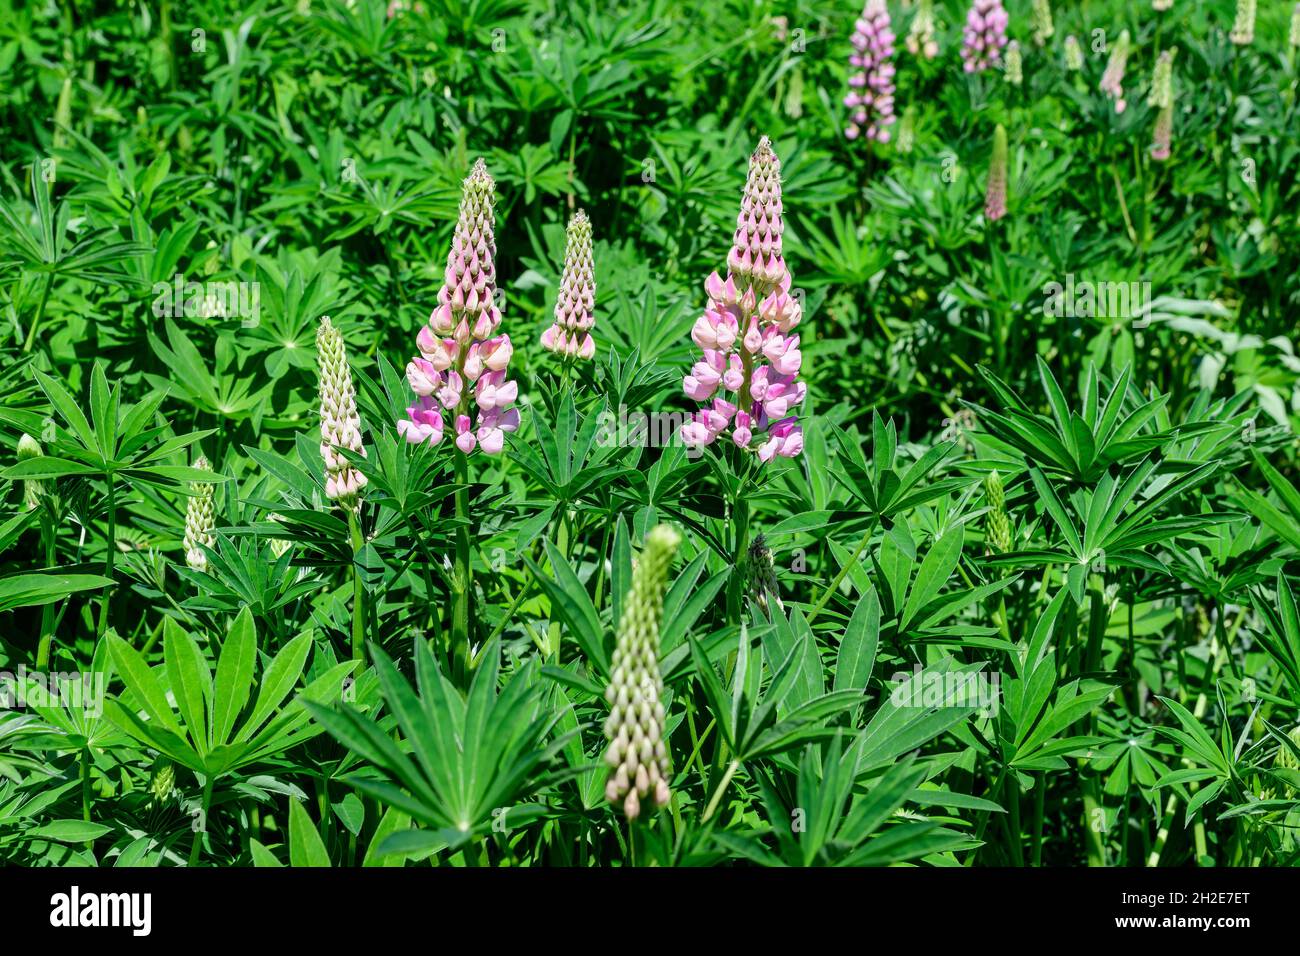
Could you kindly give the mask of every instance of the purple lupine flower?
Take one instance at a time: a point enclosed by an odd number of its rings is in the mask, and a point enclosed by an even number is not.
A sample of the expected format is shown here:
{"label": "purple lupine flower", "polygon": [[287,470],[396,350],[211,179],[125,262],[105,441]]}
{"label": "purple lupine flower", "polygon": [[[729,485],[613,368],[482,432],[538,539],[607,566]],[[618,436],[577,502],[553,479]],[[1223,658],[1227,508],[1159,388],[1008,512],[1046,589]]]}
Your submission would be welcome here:
{"label": "purple lupine flower", "polygon": [[974,0],[967,16],[966,24],[963,30],[963,44],[961,52],[965,71],[969,73],[982,72],[1000,61],[1002,50],[1008,42],[1006,32],[1009,16],[999,0]]}
{"label": "purple lupine flower", "polygon": [[415,339],[420,353],[407,366],[407,379],[417,399],[397,425],[399,433],[410,443],[438,444],[445,429],[443,410],[451,417],[456,447],[466,455],[479,446],[487,454],[501,453],[505,433],[517,429],[520,415],[512,406],[517,396],[517,384],[505,378],[513,347],[507,334],[496,335],[502,316],[496,304],[494,218],[495,184],[480,158],[464,181],[458,221],[454,232],[437,306]]}
{"label": "purple lupine flower", "polygon": [[590,331],[594,324],[595,289],[591,223],[584,211],[579,210],[568,224],[564,267],[555,309],[555,322],[541,335],[541,345],[558,355],[588,359],[594,357],[595,345]]}
{"label": "purple lupine flower", "polygon": [[867,0],[861,15],[857,22],[851,40],[854,50],[850,57],[850,66],[857,69],[849,78],[850,90],[842,102],[853,113],[844,134],[849,139],[856,139],[865,130],[866,139],[886,143],[891,138],[887,127],[895,122],[894,101],[894,66],[891,60],[894,53],[894,36],[885,0]]}
{"label": "purple lupine flower", "polygon": [[986,188],[985,211],[986,219],[991,222],[996,221],[1007,214],[1007,177],[1008,153],[1006,131],[1000,123],[995,129],[992,152]]}
{"label": "purple lupine flower", "polygon": [[797,379],[802,360],[799,335],[791,334],[801,319],[801,303],[791,292],[791,277],[782,255],[783,226],[779,160],[764,136],[752,157],[725,281],[715,271],[704,283],[710,304],[692,329],[692,338],[703,354],[682,381],[687,396],[706,403],[681,430],[683,443],[694,448],[711,444],[725,434],[739,448],[756,453],[764,463],[776,456],[795,457],[802,451],[802,432],[791,410],[806,398],[806,385]]}

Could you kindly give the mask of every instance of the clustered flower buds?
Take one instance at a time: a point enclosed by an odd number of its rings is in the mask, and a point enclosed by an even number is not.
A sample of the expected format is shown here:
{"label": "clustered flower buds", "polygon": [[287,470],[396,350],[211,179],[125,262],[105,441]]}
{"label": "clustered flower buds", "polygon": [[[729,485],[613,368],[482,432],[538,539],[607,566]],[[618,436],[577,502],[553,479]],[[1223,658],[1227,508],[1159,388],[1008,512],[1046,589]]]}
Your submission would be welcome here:
{"label": "clustered flower buds", "polygon": [[1153,0],[1152,6],[1155,11],[1160,12],[1165,12],[1172,8],[1173,0]]}
{"label": "clustered flower buds", "polygon": [[985,207],[985,216],[989,222],[996,221],[1006,215],[1007,207],[1008,152],[1006,131],[1002,125],[998,124],[994,132],[993,144],[986,188]]}
{"label": "clustered flower buds", "polygon": [[993,470],[986,477],[984,484],[988,507],[986,515],[985,530],[986,543],[990,554],[1002,554],[1011,550],[1012,540],[1010,520],[1005,508],[1005,495],[1003,483],[997,470]]}
{"label": "clustered flower buds", "polygon": [[1084,62],[1084,55],[1081,47],[1075,35],[1068,35],[1064,42],[1064,57],[1067,70],[1072,71],[1078,71],[1082,69]]}
{"label": "clustered flower buds", "polygon": [[1116,114],[1124,112],[1126,105],[1122,86],[1128,57],[1130,50],[1130,35],[1128,31],[1123,30],[1111,51],[1108,61],[1099,85],[1102,92],[1114,100]]}
{"label": "clustered flower buds", "polygon": [[595,352],[595,344],[590,332],[595,320],[594,314],[595,289],[591,223],[584,211],[578,211],[568,224],[565,260],[555,311],[555,322],[541,335],[541,344],[550,351],[563,356],[591,359]]}
{"label": "clustered flower buds", "polygon": [[1010,85],[1019,86],[1023,83],[1023,60],[1018,41],[1012,40],[1007,44],[1004,68],[1005,79]]}
{"label": "clustered flower buds", "polygon": [[620,804],[629,821],[639,817],[643,800],[650,798],[658,808],[670,801],[668,755],[663,736],[666,716],[663,704],[663,685],[658,662],[660,627],[668,573],[681,539],[679,533],[666,524],[652,528],[635,568],[618,627],[617,641],[611,665],[611,679],[604,695],[612,710],[603,728],[610,743],[604,757],[609,769],[605,795],[611,803]]}
{"label": "clustered flower buds", "polygon": [[[208,561],[204,546],[211,548],[215,543],[213,529],[215,524],[214,501],[214,483],[195,481],[190,484],[191,495],[187,503],[183,542],[187,565],[198,572],[206,570]],[[212,467],[205,457],[201,456],[194,463],[194,468],[210,472]]]}
{"label": "clustered flower buds", "polygon": [[[38,507],[46,492],[45,483],[38,479],[28,479],[23,482],[23,489],[24,509],[31,510]],[[19,462],[36,458],[43,457],[44,452],[39,443],[29,435],[24,433],[20,437],[17,448],[17,458]]]}
{"label": "clustered flower buds", "polygon": [[853,112],[845,132],[846,138],[855,139],[865,130],[866,139],[886,143],[891,138],[887,127],[895,123],[894,100],[894,66],[891,60],[894,53],[894,36],[885,0],[867,0],[861,15],[856,22],[851,41],[854,48],[849,64],[860,71],[851,75],[849,81],[850,89],[843,104]]}
{"label": "clustered flower buds", "polygon": [[1000,61],[1002,49],[1007,45],[1006,29],[1008,24],[1008,15],[1000,0],[974,0],[968,14],[963,33],[963,44],[961,52],[965,71],[969,73],[981,72]]}
{"label": "clustered flower buds", "polygon": [[328,315],[320,321],[317,337],[320,383],[321,453],[325,463],[326,496],[347,510],[358,507],[360,492],[368,481],[339,450],[345,449],[365,458],[366,452],[362,444],[355,392],[346,355],[346,348],[341,334],[333,325]]}
{"label": "clustered flower buds", "polygon": [[162,803],[168,800],[176,789],[175,782],[175,766],[171,762],[161,758],[152,771],[149,787],[151,801],[156,804]]}
{"label": "clustered flower buds", "polygon": [[519,424],[519,411],[512,407],[517,397],[517,383],[506,378],[512,347],[508,334],[496,335],[502,318],[496,302],[494,216],[495,184],[480,158],[463,184],[461,204],[438,300],[427,324],[421,328],[416,341],[420,354],[407,365],[407,379],[417,399],[396,427],[409,443],[438,444],[444,432],[443,409],[452,416],[456,447],[465,455],[479,447],[491,456],[502,452],[505,432],[514,432]]}
{"label": "clustered flower buds", "polygon": [[762,610],[770,616],[769,602],[775,604],[777,609],[784,611],[784,606],[779,594],[779,585],[775,570],[772,550],[767,545],[763,535],[759,534],[755,538],[748,551],[749,584],[752,597]]}
{"label": "clustered flower buds", "polygon": [[1253,41],[1257,7],[1256,0],[1237,0],[1234,22],[1230,35],[1231,42],[1238,45],[1250,45]]}
{"label": "clustered flower buds", "polygon": [[1154,69],[1152,83],[1147,102],[1149,106],[1163,108],[1172,104],[1173,100],[1173,82],[1172,65],[1178,49],[1174,47],[1159,54]]}
{"label": "clustered flower buds", "polygon": [[1033,0],[1032,9],[1032,15],[1034,30],[1034,38],[1037,45],[1042,46],[1054,35],[1054,23],[1049,0]]}
{"label": "clustered flower buds", "polygon": [[692,448],[711,444],[725,431],[738,448],[754,451],[766,463],[775,456],[796,457],[803,449],[803,434],[791,410],[805,399],[807,385],[796,380],[801,364],[800,337],[792,332],[802,317],[799,299],[790,294],[791,278],[782,255],[782,205],[779,160],[764,136],[752,157],[725,281],[715,271],[704,283],[710,304],[691,330],[693,340],[704,352],[684,379],[684,390],[692,400],[711,403],[681,429],[682,442]]}
{"label": "clustered flower buds", "polygon": [[1294,49],[1300,49],[1300,2],[1297,2],[1293,9],[1290,25],[1289,40],[1289,45]]}
{"label": "clustered flower buds", "polygon": [[1171,155],[1171,148],[1173,117],[1173,108],[1171,104],[1160,108],[1153,131],[1149,154],[1153,160],[1161,162],[1168,160]]}
{"label": "clustered flower buds", "polygon": [[938,52],[938,45],[935,39],[935,23],[933,7],[933,0],[920,0],[917,11],[911,22],[906,42],[907,49],[914,56],[921,55],[928,59],[934,59]]}

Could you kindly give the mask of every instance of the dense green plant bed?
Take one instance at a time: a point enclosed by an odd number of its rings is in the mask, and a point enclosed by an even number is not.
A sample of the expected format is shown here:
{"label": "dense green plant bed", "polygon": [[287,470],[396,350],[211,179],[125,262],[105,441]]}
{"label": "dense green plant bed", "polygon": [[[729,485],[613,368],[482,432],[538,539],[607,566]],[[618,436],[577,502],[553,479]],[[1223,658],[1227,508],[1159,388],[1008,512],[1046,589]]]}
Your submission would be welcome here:
{"label": "dense green plant bed", "polygon": [[1293,865],[1300,860],[1300,478],[1297,473],[1300,283],[1299,8],[1286,3],[965,0],[559,4],[528,0],[300,0],[294,3],[0,2],[0,862],[37,866]]}

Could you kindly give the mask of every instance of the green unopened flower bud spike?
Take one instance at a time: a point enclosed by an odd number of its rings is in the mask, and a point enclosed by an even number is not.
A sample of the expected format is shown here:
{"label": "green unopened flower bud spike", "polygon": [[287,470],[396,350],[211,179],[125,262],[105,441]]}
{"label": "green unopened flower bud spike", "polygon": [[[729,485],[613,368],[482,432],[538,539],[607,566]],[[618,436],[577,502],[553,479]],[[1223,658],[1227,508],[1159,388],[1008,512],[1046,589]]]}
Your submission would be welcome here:
{"label": "green unopened flower bud spike", "polygon": [[681,539],[679,533],[670,526],[660,525],[651,530],[633,573],[633,581],[619,621],[617,643],[611,666],[611,677],[605,696],[612,709],[605,725],[605,734],[610,743],[604,757],[609,770],[605,793],[609,802],[620,805],[629,820],[636,820],[646,799],[661,808],[670,800],[668,755],[663,735],[666,716],[662,701],[663,685],[658,662],[660,630],[668,572]]}
{"label": "green unopened flower bud spike", "polygon": [[[187,502],[183,544],[187,565],[195,571],[205,571],[209,563],[204,547],[212,548],[216,542],[213,532],[215,523],[214,502],[214,483],[197,481],[190,484],[191,495]],[[211,472],[211,465],[205,457],[201,456],[194,462],[194,469]]]}
{"label": "green unopened flower bud spike", "polygon": [[[45,483],[38,479],[28,479],[23,481],[23,490],[24,508],[29,511],[38,507],[47,493]],[[44,456],[44,451],[38,442],[28,434],[22,434],[17,447],[17,460],[20,462]]]}
{"label": "green unopened flower bud spike", "polygon": [[986,517],[986,543],[990,554],[1002,554],[1011,550],[1012,543],[1011,524],[1005,508],[1005,494],[1001,477],[997,471],[993,470],[987,476],[984,483],[988,506]]}

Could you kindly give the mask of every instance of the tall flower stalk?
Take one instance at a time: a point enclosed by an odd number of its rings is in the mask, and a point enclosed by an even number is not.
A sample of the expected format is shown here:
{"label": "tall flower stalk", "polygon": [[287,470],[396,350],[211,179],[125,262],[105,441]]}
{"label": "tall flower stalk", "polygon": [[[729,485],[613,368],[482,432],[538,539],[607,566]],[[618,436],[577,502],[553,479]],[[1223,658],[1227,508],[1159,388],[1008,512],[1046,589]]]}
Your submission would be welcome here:
{"label": "tall flower stalk", "polygon": [[544,348],[568,360],[574,358],[589,360],[595,355],[595,344],[591,333],[594,323],[595,286],[591,223],[585,212],[580,209],[571,219],[567,227],[565,259],[552,325],[542,333],[541,343]]}
{"label": "tall flower stalk", "polygon": [[743,600],[749,524],[748,481],[753,467],[780,457],[797,457],[803,449],[803,434],[793,411],[806,397],[806,385],[797,378],[801,366],[800,337],[793,333],[803,314],[798,298],[790,293],[792,279],[782,254],[783,214],[779,160],[764,136],[751,158],[725,281],[714,271],[704,283],[710,303],[692,329],[692,338],[703,354],[682,381],[687,396],[707,404],[680,430],[683,443],[689,447],[704,447],[724,436],[747,457],[736,485],[729,491],[733,537],[734,568],[728,591],[729,618],[738,620]]}
{"label": "tall flower stalk", "polygon": [[1034,39],[1036,44],[1041,47],[1053,36],[1055,31],[1052,13],[1049,0],[1033,0],[1032,7],[1032,16],[1034,31]]}
{"label": "tall flower stalk", "polygon": [[451,649],[456,671],[462,677],[468,672],[472,608],[473,578],[470,543],[467,456],[477,447],[490,456],[502,452],[505,433],[517,430],[520,413],[513,406],[518,394],[517,383],[506,379],[512,347],[508,334],[497,334],[501,322],[495,274],[495,184],[482,159],[478,159],[463,182],[460,207],[436,308],[417,336],[418,355],[407,366],[407,377],[417,399],[396,427],[409,443],[438,444],[444,432],[443,410],[451,415],[456,447],[455,465],[456,553],[453,567]]}
{"label": "tall flower stalk", "polygon": [[1009,16],[999,0],[974,0],[968,12],[963,34],[963,43],[961,51],[965,72],[972,73],[982,72],[1000,62],[1002,51],[1008,43],[1006,32]]}
{"label": "tall flower stalk", "polygon": [[938,45],[935,39],[935,22],[933,6],[933,0],[920,0],[917,11],[912,20],[905,43],[908,50],[913,56],[922,56],[927,59],[934,59],[938,53]]}
{"label": "tall flower stalk", "polygon": [[1231,43],[1238,45],[1250,45],[1253,41],[1257,7],[1256,0],[1237,0],[1234,22],[1230,35]]}
{"label": "tall flower stalk", "polygon": [[851,39],[854,51],[850,56],[850,66],[856,70],[849,78],[850,90],[843,103],[852,112],[844,134],[851,140],[864,134],[868,140],[886,143],[890,138],[888,127],[895,122],[894,97],[895,89],[894,80],[895,68],[892,62],[895,38],[885,0],[867,0]]}
{"label": "tall flower stalk", "polygon": [[344,511],[348,522],[353,559],[351,572],[353,581],[352,657],[359,661],[364,659],[364,632],[365,610],[363,584],[358,572],[359,554],[364,545],[359,516],[361,492],[368,481],[342,453],[343,449],[362,457],[367,456],[360,435],[360,420],[343,337],[328,316],[323,316],[318,330],[317,341],[320,377],[321,452],[326,468],[326,495]]}
{"label": "tall flower stalk", "polygon": [[604,757],[609,770],[605,794],[610,802],[621,806],[629,821],[638,818],[645,800],[660,808],[670,800],[668,754],[663,735],[666,717],[663,701],[663,685],[658,659],[663,603],[669,569],[680,542],[680,534],[670,526],[660,525],[651,530],[635,568],[618,627],[617,642],[611,664],[611,677],[604,696],[612,709],[604,727],[609,744]]}
{"label": "tall flower stalk", "polygon": [[[184,526],[183,545],[187,565],[193,570],[206,571],[209,561],[203,547],[212,548],[215,543],[214,528],[215,522],[214,483],[197,481],[190,484],[191,495],[188,499]],[[211,466],[206,457],[200,456],[194,463],[194,467],[201,471],[212,471]]]}
{"label": "tall flower stalk", "polygon": [[1130,35],[1127,30],[1123,30],[1110,52],[1109,58],[1099,85],[1100,90],[1113,100],[1116,114],[1123,113],[1127,105],[1123,90],[1123,82],[1130,49]]}

